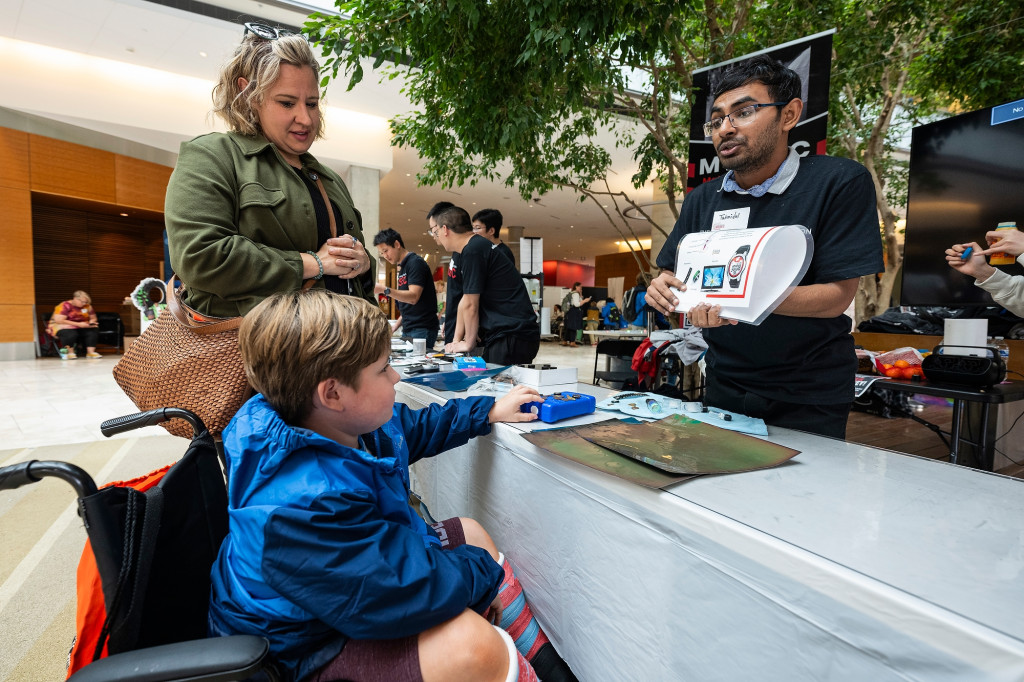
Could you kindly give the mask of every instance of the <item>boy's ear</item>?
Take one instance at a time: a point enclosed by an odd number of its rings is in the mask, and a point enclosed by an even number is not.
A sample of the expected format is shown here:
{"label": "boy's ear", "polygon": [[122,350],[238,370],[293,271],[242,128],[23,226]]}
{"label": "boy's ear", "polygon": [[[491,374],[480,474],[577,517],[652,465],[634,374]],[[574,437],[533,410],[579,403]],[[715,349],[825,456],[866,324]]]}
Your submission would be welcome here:
{"label": "boy's ear", "polygon": [[314,407],[321,406],[331,410],[340,412],[344,410],[346,406],[344,398],[346,386],[340,383],[337,379],[330,378],[320,382],[317,386],[314,397]]}

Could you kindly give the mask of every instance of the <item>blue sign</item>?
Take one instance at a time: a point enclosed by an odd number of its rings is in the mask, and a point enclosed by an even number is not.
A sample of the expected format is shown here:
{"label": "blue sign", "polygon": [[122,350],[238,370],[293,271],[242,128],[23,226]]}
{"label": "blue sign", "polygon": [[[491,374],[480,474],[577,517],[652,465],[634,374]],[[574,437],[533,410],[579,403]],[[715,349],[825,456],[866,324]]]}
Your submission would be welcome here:
{"label": "blue sign", "polygon": [[991,117],[991,125],[996,125],[1007,122],[1024,118],[1024,99],[993,107]]}

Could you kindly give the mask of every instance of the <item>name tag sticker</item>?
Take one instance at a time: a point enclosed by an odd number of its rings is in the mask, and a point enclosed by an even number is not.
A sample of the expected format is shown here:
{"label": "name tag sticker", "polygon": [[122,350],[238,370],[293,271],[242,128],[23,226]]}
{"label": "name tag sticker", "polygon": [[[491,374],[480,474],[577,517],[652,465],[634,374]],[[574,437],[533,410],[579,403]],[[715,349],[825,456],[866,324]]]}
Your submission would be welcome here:
{"label": "name tag sticker", "polygon": [[991,125],[996,125],[1019,119],[1024,118],[1024,99],[998,106],[992,107],[991,118]]}
{"label": "name tag sticker", "polygon": [[738,208],[714,212],[711,230],[713,231],[729,229],[747,229],[749,218],[750,207]]}

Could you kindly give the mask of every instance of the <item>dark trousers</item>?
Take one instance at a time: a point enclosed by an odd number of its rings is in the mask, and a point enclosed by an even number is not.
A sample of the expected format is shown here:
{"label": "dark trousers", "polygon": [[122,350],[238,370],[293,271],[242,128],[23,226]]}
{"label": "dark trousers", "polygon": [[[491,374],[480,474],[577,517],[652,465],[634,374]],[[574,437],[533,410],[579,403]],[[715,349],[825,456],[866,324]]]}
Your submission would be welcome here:
{"label": "dark trousers", "polygon": [[708,368],[708,375],[706,379],[706,403],[710,406],[764,420],[765,424],[803,431],[845,440],[846,429],[851,403],[829,404],[799,404],[769,399],[751,392],[728,380],[716,377],[712,368]]}
{"label": "dark trousers", "polygon": [[482,358],[487,362],[500,365],[530,364],[536,356],[539,349],[540,340],[539,336],[517,336],[507,335],[489,341],[485,346]]}
{"label": "dark trousers", "polygon": [[57,332],[57,337],[58,343],[61,348],[68,346],[75,347],[79,341],[87,348],[95,348],[98,342],[98,336],[99,330],[93,326],[89,328],[84,328],[64,329]]}

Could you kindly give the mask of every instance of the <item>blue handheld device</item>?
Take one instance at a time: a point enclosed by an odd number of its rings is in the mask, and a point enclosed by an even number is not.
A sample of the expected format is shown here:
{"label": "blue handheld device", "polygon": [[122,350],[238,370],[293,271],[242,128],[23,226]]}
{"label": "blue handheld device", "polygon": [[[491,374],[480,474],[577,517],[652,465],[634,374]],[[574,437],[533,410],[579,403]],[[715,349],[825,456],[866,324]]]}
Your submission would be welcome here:
{"label": "blue handheld device", "polygon": [[544,402],[532,402],[523,404],[520,408],[521,412],[536,413],[540,421],[548,423],[595,412],[596,400],[594,396],[587,394],[571,392],[559,392],[545,397]]}

